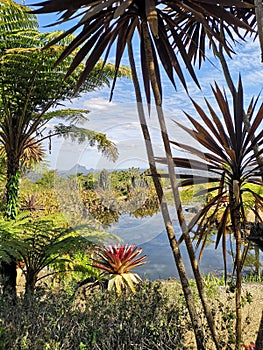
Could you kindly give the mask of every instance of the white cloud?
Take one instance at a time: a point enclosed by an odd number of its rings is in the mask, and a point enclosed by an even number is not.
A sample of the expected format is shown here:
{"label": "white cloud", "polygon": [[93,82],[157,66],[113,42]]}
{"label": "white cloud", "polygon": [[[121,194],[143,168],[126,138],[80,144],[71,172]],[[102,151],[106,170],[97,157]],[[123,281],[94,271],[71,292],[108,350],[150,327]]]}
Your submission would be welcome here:
{"label": "white cloud", "polygon": [[91,108],[91,111],[102,110],[109,110],[111,107],[116,105],[116,103],[107,101],[102,97],[96,97],[86,100],[84,100],[83,105],[86,108]]}

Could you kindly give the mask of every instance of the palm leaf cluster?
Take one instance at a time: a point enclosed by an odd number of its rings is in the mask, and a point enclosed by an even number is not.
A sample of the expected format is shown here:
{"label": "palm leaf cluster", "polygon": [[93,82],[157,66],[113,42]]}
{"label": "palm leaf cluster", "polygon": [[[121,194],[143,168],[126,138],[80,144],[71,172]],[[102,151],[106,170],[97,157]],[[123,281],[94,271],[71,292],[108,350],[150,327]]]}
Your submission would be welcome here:
{"label": "palm leaf cluster", "polygon": [[[217,105],[216,109],[205,99],[209,114],[207,114],[197,103],[193,101],[194,106],[200,121],[186,113],[189,122],[193,125],[194,130],[176,122],[179,126],[197,141],[197,146],[171,141],[172,144],[180,147],[195,156],[196,159],[175,157],[174,166],[187,170],[182,176],[181,186],[191,186],[195,184],[209,184],[208,188],[197,193],[198,196],[207,193],[207,203],[196,215],[189,224],[189,230],[194,229],[198,238],[197,246],[202,242],[202,251],[213,227],[217,224],[216,248],[221,240],[225,257],[227,233],[235,233],[234,216],[235,211],[238,210],[239,220],[244,235],[246,234],[247,216],[248,212],[253,213],[258,221],[262,222],[263,204],[263,198],[259,193],[262,182],[263,171],[256,159],[262,155],[263,133],[262,128],[263,104],[257,109],[258,98],[251,100],[246,111],[244,110],[242,82],[240,78],[237,94],[233,102],[233,114],[231,112],[226,93],[220,89],[217,84],[212,89]],[[244,119],[245,113],[252,127],[248,129]],[[192,175],[190,170],[198,170],[201,175]],[[162,158],[157,159],[161,162],[165,162]]]}
{"label": "palm leaf cluster", "polygon": [[[35,164],[38,164],[44,160],[46,153],[45,155],[45,150],[43,146],[41,144],[37,143],[35,139],[31,138],[29,138],[25,143],[25,145],[23,153],[20,160],[21,166],[21,170],[24,171],[28,169],[32,169]],[[6,167],[7,160],[6,157],[6,152],[3,144],[0,144],[0,156],[2,160],[4,166]]]}
{"label": "palm leaf cluster", "polygon": [[123,245],[118,244],[114,246],[112,245],[105,247],[99,247],[97,253],[97,258],[93,260],[92,266],[102,270],[110,276],[108,284],[108,289],[110,290],[115,289],[118,296],[121,292],[127,285],[131,291],[135,293],[135,285],[141,281],[141,279],[137,273],[131,272],[131,270],[140,266],[146,263],[144,260],[146,256],[137,257],[142,253],[142,249],[138,249],[135,245],[131,245],[127,244]]}
{"label": "palm leaf cluster", "polygon": [[[49,0],[36,5],[41,7],[33,12],[38,13],[61,12],[59,23],[74,19],[72,27],[55,39],[50,45],[76,32],[76,37],[72,39],[67,47],[61,55],[58,62],[62,61],[78,48],[79,49],[68,71],[68,76],[86,59],[85,68],[80,75],[77,86],[77,90],[103,54],[106,62],[115,43],[116,51],[115,57],[116,71],[112,89],[113,91],[119,67],[126,45],[137,33],[140,38],[140,51],[141,65],[147,102],[150,103],[150,85],[149,56],[146,48],[149,41],[153,50],[154,70],[159,90],[162,91],[161,81],[158,61],[159,59],[171,82],[175,85],[174,72],[186,88],[186,82],[181,66],[181,60],[197,84],[198,84],[192,64],[199,56],[199,65],[206,58],[205,47],[207,38],[220,43],[229,55],[232,51],[231,41],[235,41],[235,37],[241,37],[240,29],[250,30],[255,23],[255,18],[252,1],[201,1],[189,0],[185,1],[159,0],[115,0],[105,1],[81,0],[77,1]],[[227,38],[223,35],[227,33]]]}

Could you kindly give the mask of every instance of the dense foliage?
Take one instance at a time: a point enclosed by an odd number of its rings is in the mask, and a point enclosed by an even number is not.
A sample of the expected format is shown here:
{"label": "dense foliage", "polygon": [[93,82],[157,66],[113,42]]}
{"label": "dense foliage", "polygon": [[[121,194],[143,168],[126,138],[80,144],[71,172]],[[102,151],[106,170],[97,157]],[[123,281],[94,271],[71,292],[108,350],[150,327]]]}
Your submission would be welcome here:
{"label": "dense foliage", "polygon": [[0,302],[0,347],[4,350],[29,349],[27,350],[50,349],[86,350],[97,349],[105,350],[112,349],[127,349],[136,350],[140,349],[149,350],[167,350],[171,348],[184,349],[183,344],[184,330],[182,325],[187,323],[184,318],[185,312],[181,302],[170,304],[168,297],[163,291],[159,284],[148,283],[144,283],[142,288],[138,289],[136,294],[127,294],[117,297],[111,293],[99,291],[87,294],[81,302],[81,294],[73,302],[69,295],[61,290],[59,293],[45,292],[45,299],[40,293],[29,309],[18,303],[15,308],[11,305]]}
{"label": "dense foliage", "polygon": [[149,175],[149,171],[136,168],[129,168],[131,169],[110,171],[104,170],[91,172],[86,174],[78,173],[76,175],[62,176],[56,171],[52,170],[48,171],[44,171],[33,180],[24,175],[21,185],[21,191],[19,204],[21,209],[26,210],[30,210],[38,215],[43,215],[61,211],[69,220],[70,212],[75,213],[79,219],[88,217],[94,220],[105,228],[114,222],[117,222],[120,216],[127,213],[138,218],[153,215],[159,211],[159,205],[152,179]]}

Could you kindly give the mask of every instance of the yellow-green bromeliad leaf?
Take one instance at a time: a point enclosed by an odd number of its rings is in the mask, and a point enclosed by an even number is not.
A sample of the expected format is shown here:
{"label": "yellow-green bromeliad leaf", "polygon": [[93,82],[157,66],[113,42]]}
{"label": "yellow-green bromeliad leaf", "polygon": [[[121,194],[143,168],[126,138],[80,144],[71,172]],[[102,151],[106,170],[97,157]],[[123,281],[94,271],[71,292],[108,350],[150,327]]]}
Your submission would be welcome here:
{"label": "yellow-green bromeliad leaf", "polygon": [[137,284],[141,281],[141,279],[138,274],[130,273],[124,273],[122,274],[116,274],[112,275],[109,281],[108,286],[108,290],[115,290],[117,295],[120,295],[122,291],[125,287],[126,285],[133,292],[131,293],[136,293],[135,286]]}
{"label": "yellow-green bromeliad leaf", "polygon": [[141,279],[138,274],[132,273],[124,273],[126,274],[122,274],[122,276],[126,283],[129,287],[133,293],[136,293],[135,286],[137,284],[141,281]]}
{"label": "yellow-green bromeliad leaf", "polygon": [[124,287],[124,282],[122,276],[118,274],[113,274],[115,275],[112,275],[109,281],[108,285],[108,289],[109,291],[114,290],[116,291],[117,295],[120,295],[123,287]]}

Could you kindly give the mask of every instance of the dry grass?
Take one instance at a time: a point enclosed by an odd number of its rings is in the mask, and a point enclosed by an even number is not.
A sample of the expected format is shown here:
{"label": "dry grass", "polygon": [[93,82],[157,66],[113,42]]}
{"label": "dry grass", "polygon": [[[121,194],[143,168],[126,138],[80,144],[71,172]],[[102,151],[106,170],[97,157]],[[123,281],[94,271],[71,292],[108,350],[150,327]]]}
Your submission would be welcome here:
{"label": "dry grass", "polygon": [[[216,323],[217,329],[223,350],[228,349],[234,349],[235,325],[235,294],[233,290],[231,293],[229,286],[219,286],[215,284],[207,286],[207,293],[210,304]],[[245,345],[253,341],[255,342],[261,318],[263,307],[263,283],[255,282],[245,282],[242,286],[242,312],[243,316],[242,323],[242,339]],[[174,299],[178,297],[178,295],[182,295],[181,287],[178,281],[172,279],[167,281],[162,281],[163,284],[168,291],[170,298]],[[189,330],[185,335],[184,344],[188,350],[196,350],[196,348],[193,331]],[[204,317],[202,316],[205,333],[209,332]],[[214,348],[208,340],[207,345],[207,350],[214,350]],[[198,296],[195,287],[193,287],[193,291],[196,297],[196,301],[198,305]]]}

